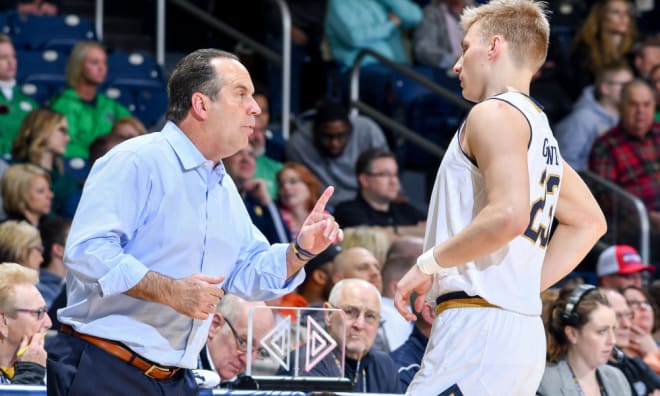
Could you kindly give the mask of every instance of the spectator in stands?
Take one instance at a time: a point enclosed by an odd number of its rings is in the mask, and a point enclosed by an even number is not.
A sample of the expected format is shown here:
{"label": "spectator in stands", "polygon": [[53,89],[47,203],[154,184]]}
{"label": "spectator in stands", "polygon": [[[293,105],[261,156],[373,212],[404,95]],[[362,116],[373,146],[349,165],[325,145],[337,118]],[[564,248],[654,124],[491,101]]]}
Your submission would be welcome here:
{"label": "spectator in stands", "polygon": [[0,224],[0,263],[7,262],[14,262],[32,269],[38,271],[43,261],[43,244],[38,229],[24,221],[19,221],[9,220]]}
{"label": "spectator in stands", "polygon": [[[337,308],[344,311],[344,315],[335,311],[326,312],[326,326],[329,334],[340,346],[345,342],[345,361],[343,377],[348,378],[353,386],[353,392],[366,393],[401,393],[399,379],[396,366],[390,357],[385,353],[373,348],[380,319],[380,313],[381,298],[378,290],[370,283],[361,279],[345,279],[336,284],[333,288],[325,308]],[[308,371],[304,371],[304,375],[328,377],[341,377],[341,352],[336,349]],[[282,370],[278,374],[286,374]]]}
{"label": "spectator in stands", "polygon": [[65,152],[66,146],[69,141],[67,120],[64,115],[49,109],[42,108],[35,110],[28,115],[21,126],[19,133],[13,143],[12,152],[12,163],[32,163],[47,172],[50,178],[53,197],[51,208],[51,212],[69,218],[73,217],[79,199],[81,187],[77,180],[65,172],[62,157]]}
{"label": "spectator in stands", "polygon": [[390,240],[386,232],[378,228],[366,226],[344,228],[344,238],[339,244],[343,250],[344,250],[354,247],[359,247],[366,248],[377,258],[379,271],[383,268],[390,245]]}
{"label": "spectator in stands", "polygon": [[325,186],[335,186],[335,192],[329,204],[333,205],[354,198],[358,192],[358,183],[355,174],[355,165],[360,154],[369,148],[378,147],[388,147],[381,128],[370,119],[359,115],[349,117],[348,111],[342,104],[332,101],[325,101],[316,108],[313,125],[304,125],[292,135],[287,144],[286,151],[287,159],[304,165],[312,171]]}
{"label": "spectator in stands", "polygon": [[[620,370],[606,364],[610,358],[615,344],[615,330],[617,322],[615,313],[604,294],[596,287],[589,285],[577,285],[563,288],[550,313],[548,330],[550,334],[548,348],[548,362],[540,386],[536,393],[540,396],[552,396],[560,394],[595,395],[631,395],[631,390],[626,378]],[[569,393],[564,393],[564,389],[570,389]]]}
{"label": "spectator in stands", "polygon": [[628,306],[623,295],[617,291],[612,289],[603,289],[606,297],[615,313],[617,321],[615,328],[616,349],[608,364],[617,368],[623,372],[630,386],[632,395],[637,396],[660,396],[660,378],[641,358],[628,356],[624,351],[629,346],[630,342],[632,312]]}
{"label": "spectator in stands", "polygon": [[42,218],[46,216],[50,213],[53,196],[50,186],[50,177],[43,169],[33,164],[25,163],[10,166],[3,176],[1,183],[1,190],[3,203],[3,207],[8,219],[14,220],[25,221],[36,227]]}
{"label": "spectator in stands", "polygon": [[596,272],[599,279],[599,285],[605,288],[619,289],[628,286],[643,287],[643,272],[655,271],[655,267],[642,263],[641,258],[636,249],[631,246],[625,245],[613,245],[602,251],[598,258]]}
{"label": "spectator in stands", "polygon": [[423,8],[423,19],[414,32],[414,53],[416,61],[420,64],[434,67],[453,72],[452,68],[462,52],[461,42],[464,34],[459,22],[460,16],[464,8],[472,1],[468,0],[432,0]]}
{"label": "spectator in stands", "polygon": [[[422,10],[413,0],[363,0],[357,1],[329,0],[325,22],[325,35],[332,57],[339,65],[341,72],[348,72],[362,49],[369,49],[394,62],[410,65],[410,60],[405,48],[409,47],[408,43],[404,42],[407,30],[416,27],[422,19]],[[370,56],[362,59],[360,74],[360,98],[380,110],[393,115],[394,107],[399,101],[399,97],[393,94],[393,87],[397,80],[406,79],[399,74]]]}
{"label": "spectator in stands", "polygon": [[656,105],[653,91],[645,81],[637,79],[623,86],[620,114],[620,124],[606,133],[595,141],[590,155],[589,168],[598,175],[615,183],[642,200],[648,210],[652,231],[652,262],[660,262],[660,249],[656,249],[660,244],[660,123],[653,120]]}
{"label": "spectator in stands", "polygon": [[0,384],[44,385],[47,355],[44,346],[45,331],[52,326],[44,300],[35,286],[38,276],[36,271],[14,263],[1,263],[0,269]]}
{"label": "spectator in stands", "polygon": [[406,256],[419,257],[423,252],[423,238],[414,236],[402,236],[398,237],[392,241],[388,250],[386,254],[386,259],[390,260],[388,259],[395,257]]}
{"label": "spectator in stands", "polygon": [[656,122],[660,122],[660,63],[651,69],[649,80],[651,86],[654,90],[656,103],[655,120]]}
{"label": "spectator in stands", "polygon": [[[369,249],[360,246],[346,247],[342,246],[342,250],[335,258],[333,264],[332,282],[336,285],[340,280],[355,278],[364,280],[374,285],[380,294],[383,290],[381,270],[381,263]],[[376,349],[386,352],[390,352],[389,345],[382,321],[379,321],[377,332],[372,346]]]}
{"label": "spectator in stands", "polygon": [[[200,353],[200,363],[198,368],[215,371],[219,374],[222,382],[234,380],[237,375],[245,371],[248,358],[254,364],[255,360],[266,353],[259,342],[275,325],[274,317],[271,310],[257,308],[267,306],[261,301],[248,302],[237,296],[227,293],[221,300],[213,315],[206,345]],[[252,339],[251,350],[248,350],[248,326],[249,316],[252,309]]]}
{"label": "spectator in stands", "polygon": [[[402,388],[405,391],[420,367],[423,356],[427,346],[432,324],[436,316],[436,308],[433,302],[424,301],[421,312],[413,312],[417,317],[414,326],[407,340],[398,348],[390,353],[390,355],[397,365]],[[411,308],[414,311],[414,298],[411,298]]]}
{"label": "spectator in stands", "polygon": [[[416,27],[422,19],[422,11],[416,3],[410,0],[369,0],[355,1],[329,0],[325,23],[325,34],[334,60],[340,63],[344,69],[350,68],[360,50],[368,48],[394,61],[401,63],[410,63],[403,46],[402,30]],[[363,61],[362,66],[377,62],[372,57]]]}
{"label": "spectator in stands", "polygon": [[[283,158],[284,145],[285,143],[279,134],[269,128],[270,114],[268,97],[262,93],[255,93],[254,98],[262,110],[260,114],[256,116],[254,130],[248,139],[254,148],[256,160],[256,172],[255,177],[265,181],[271,198],[275,199],[277,196],[277,173],[282,169],[282,163],[278,160]],[[273,152],[279,155],[271,157]]]}
{"label": "spectator in stands", "polygon": [[113,125],[110,131],[110,135],[122,141],[128,139],[146,134],[148,132],[143,123],[139,119],[135,117],[130,116],[118,119]]}
{"label": "spectator in stands", "polygon": [[653,335],[657,327],[655,323],[657,308],[647,291],[643,288],[631,285],[624,287],[619,290],[624,297],[632,313],[630,337],[630,341],[628,346],[625,350],[626,354],[632,357],[640,357],[647,365],[653,369],[656,374],[660,374],[660,351]]}
{"label": "spectator in stands", "polygon": [[394,305],[394,298],[396,291],[396,286],[398,282],[415,263],[417,258],[412,256],[392,256],[386,261],[381,273],[383,285],[381,313],[383,331],[390,351],[393,351],[400,347],[408,338],[413,328],[413,324],[400,315]]}
{"label": "spectator in stands", "polygon": [[631,53],[636,39],[637,33],[631,4],[625,0],[602,0],[594,3],[586,19],[574,37],[569,54],[573,78],[567,88],[573,97],[577,97],[584,87],[594,83],[595,72],[609,64],[626,59]]}
{"label": "spectator in stands", "polygon": [[42,16],[40,15],[53,16],[58,14],[60,0],[51,1],[37,0],[2,0],[0,3],[0,9],[17,10],[20,14],[35,15]]}
{"label": "spectator in stands", "polygon": [[357,278],[365,280],[375,286],[380,293],[382,293],[383,286],[381,272],[379,263],[375,256],[370,251],[363,247],[353,247],[344,249],[335,257],[334,262],[333,283],[336,283],[343,279],[352,278]]}
{"label": "spectator in stands", "polygon": [[39,224],[39,231],[43,247],[43,261],[39,273],[39,282],[37,286],[47,305],[50,308],[55,299],[63,290],[64,279],[66,274],[66,269],[63,258],[66,241],[71,223],[68,219],[60,217],[54,217],[46,219]]}
{"label": "spectator in stands", "polygon": [[[268,193],[266,184],[264,180],[256,178],[255,173],[255,158],[254,149],[250,143],[246,147],[240,150],[235,154],[224,159],[223,163],[228,174],[230,175],[243,199],[243,201],[253,223],[263,234],[270,243],[286,243],[291,240],[290,233],[285,225],[278,209]],[[305,213],[309,214],[309,210]]]}
{"label": "spectator in stands", "polygon": [[385,148],[376,147],[367,150],[360,155],[355,167],[359,188],[359,194],[352,200],[343,202],[337,205],[334,212],[336,220],[342,227],[351,227],[361,225],[375,226],[384,229],[393,240],[396,235],[410,235],[423,236],[425,231],[425,215],[415,207],[406,202],[400,202],[401,189],[398,165],[394,154]]}
{"label": "spectator in stands", "polygon": [[301,227],[312,209],[314,204],[321,194],[322,188],[321,184],[317,178],[303,165],[291,162],[287,162],[277,174],[278,192],[278,201],[280,213],[290,233],[291,238],[296,238]]}
{"label": "spectator in stands", "polygon": [[651,71],[655,66],[660,65],[660,34],[656,34],[648,37],[645,39],[635,47],[634,60],[634,66],[638,76],[646,80],[650,80],[651,75]]}
{"label": "spectator in stands", "polygon": [[99,91],[99,87],[105,80],[107,73],[107,53],[100,43],[89,41],[84,41],[76,44],[72,50],[66,66],[66,79],[69,87],[61,94],[51,100],[50,108],[66,115],[68,122],[68,130],[70,138],[65,155],[67,158],[76,157],[87,159],[89,155],[89,147],[96,137],[110,132],[115,121],[123,117],[131,116],[130,111],[120,104]]}
{"label": "spectator in stands", "polygon": [[16,55],[14,47],[10,37],[4,33],[0,33],[0,156],[7,156],[11,151],[12,142],[16,135],[23,120],[31,110],[38,108],[38,104],[33,100],[22,93],[22,87],[16,83],[17,64]]}
{"label": "spectator in stands", "polygon": [[330,245],[327,249],[308,262],[305,267],[306,276],[305,279],[298,288],[298,293],[306,300],[307,306],[319,308],[328,300],[330,292],[334,284],[332,277],[334,270],[334,259],[342,250],[334,245]]}
{"label": "spectator in stands", "polygon": [[594,85],[585,87],[581,96],[575,105],[572,112],[559,122],[555,129],[555,136],[557,137],[562,156],[575,170],[587,170],[589,154],[595,139],[617,125],[619,121],[619,111],[622,87],[634,78],[632,72],[625,62],[618,62],[597,71]]}

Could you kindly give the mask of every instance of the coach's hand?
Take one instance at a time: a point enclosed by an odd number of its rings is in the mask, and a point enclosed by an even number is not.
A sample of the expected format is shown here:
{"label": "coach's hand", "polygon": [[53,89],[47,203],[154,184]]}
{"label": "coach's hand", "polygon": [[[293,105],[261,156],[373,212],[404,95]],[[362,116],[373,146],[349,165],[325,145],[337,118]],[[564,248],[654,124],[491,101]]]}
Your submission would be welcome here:
{"label": "coach's hand", "polygon": [[214,313],[217,305],[224,294],[223,290],[218,285],[224,280],[224,276],[215,276],[200,274],[196,274],[191,276],[177,280],[178,292],[172,296],[172,307],[178,312],[193,318],[203,320],[208,319],[209,315]]}
{"label": "coach's hand", "polygon": [[397,288],[394,300],[395,307],[404,318],[410,321],[414,321],[418,317],[409,311],[410,297],[413,291],[418,294],[414,304],[415,311],[421,312],[426,295],[431,288],[432,284],[433,276],[425,274],[419,270],[418,266],[414,265],[397,284]]}
{"label": "coach's hand", "polygon": [[335,221],[333,216],[325,212],[325,208],[329,199],[332,195],[334,191],[333,187],[329,185],[325,190],[316,203],[314,207],[302,225],[297,240],[300,246],[304,249],[314,254],[318,254],[323,251],[331,244],[343,240],[343,232]]}

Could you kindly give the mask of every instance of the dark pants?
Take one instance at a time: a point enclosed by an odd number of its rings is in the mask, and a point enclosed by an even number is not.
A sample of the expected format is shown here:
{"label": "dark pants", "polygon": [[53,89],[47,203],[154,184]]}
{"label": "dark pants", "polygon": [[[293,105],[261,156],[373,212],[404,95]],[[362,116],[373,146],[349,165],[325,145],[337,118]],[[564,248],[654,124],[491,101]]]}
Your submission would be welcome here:
{"label": "dark pants", "polygon": [[49,340],[47,347],[48,356],[47,367],[47,392],[49,396],[69,395],[73,396],[92,395],[96,396],[135,395],[198,395],[198,389],[191,371],[187,370],[181,370],[169,380],[159,380],[148,377],[141,371],[133,366],[111,355],[99,348],[78,338],[61,332],[53,339]]}

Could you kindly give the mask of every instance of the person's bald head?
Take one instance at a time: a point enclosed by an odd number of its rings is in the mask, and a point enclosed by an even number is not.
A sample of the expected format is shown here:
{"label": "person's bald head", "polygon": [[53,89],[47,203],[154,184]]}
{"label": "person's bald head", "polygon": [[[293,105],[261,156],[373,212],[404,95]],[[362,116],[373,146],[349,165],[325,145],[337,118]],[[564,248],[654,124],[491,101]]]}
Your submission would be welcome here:
{"label": "person's bald head", "polygon": [[368,250],[362,247],[352,247],[342,251],[334,259],[334,267],[333,281],[335,283],[342,279],[355,278],[366,280],[372,284],[381,292],[383,288],[379,262],[376,257]]}

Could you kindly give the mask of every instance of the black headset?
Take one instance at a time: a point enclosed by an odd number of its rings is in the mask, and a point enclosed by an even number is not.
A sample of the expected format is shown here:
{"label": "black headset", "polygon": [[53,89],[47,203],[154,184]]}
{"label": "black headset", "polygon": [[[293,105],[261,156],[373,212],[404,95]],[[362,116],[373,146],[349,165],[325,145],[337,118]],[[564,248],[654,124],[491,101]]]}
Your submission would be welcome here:
{"label": "black headset", "polygon": [[597,289],[595,286],[587,284],[582,284],[575,287],[568,298],[566,305],[564,309],[560,314],[560,318],[563,325],[569,325],[577,328],[580,318],[576,311],[577,307],[584,297],[592,291]]}

